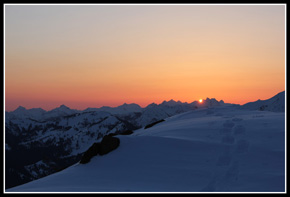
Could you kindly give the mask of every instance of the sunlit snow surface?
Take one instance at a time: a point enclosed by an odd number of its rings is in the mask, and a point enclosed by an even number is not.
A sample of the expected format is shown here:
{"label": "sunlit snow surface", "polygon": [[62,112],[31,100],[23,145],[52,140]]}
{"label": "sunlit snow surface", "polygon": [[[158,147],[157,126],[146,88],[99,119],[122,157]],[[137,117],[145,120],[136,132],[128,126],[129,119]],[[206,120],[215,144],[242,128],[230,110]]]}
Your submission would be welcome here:
{"label": "sunlit snow surface", "polygon": [[8,192],[285,192],[285,112],[254,111],[242,109],[238,106],[226,105],[221,107],[196,110],[174,116],[148,129],[140,129],[128,136],[117,136],[120,140],[120,146],[115,150],[104,156],[96,156],[87,164],[76,164],[60,172],[20,186],[6,190]]}

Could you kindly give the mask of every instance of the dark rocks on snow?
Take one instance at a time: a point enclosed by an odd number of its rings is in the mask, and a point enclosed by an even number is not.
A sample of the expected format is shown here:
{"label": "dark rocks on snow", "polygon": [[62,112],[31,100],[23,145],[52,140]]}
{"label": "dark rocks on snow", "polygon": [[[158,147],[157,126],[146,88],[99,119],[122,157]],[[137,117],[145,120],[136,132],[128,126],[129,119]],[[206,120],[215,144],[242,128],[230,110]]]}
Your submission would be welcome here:
{"label": "dark rocks on snow", "polygon": [[265,109],[265,108],[269,107],[266,105],[262,105],[259,109],[260,111],[264,111]]}
{"label": "dark rocks on snow", "polygon": [[105,135],[101,142],[101,145],[99,153],[100,155],[104,155],[112,151],[113,150],[114,150],[119,146],[120,142],[120,140],[119,139],[115,137],[109,136]]}
{"label": "dark rocks on snow", "polygon": [[85,152],[84,153],[80,161],[80,163],[84,164],[89,162],[92,157],[97,155],[100,151],[100,143],[95,143]]}
{"label": "dark rocks on snow", "polygon": [[124,131],[116,133],[112,133],[108,134],[108,136],[112,136],[121,135],[130,135],[134,132],[131,130],[127,130],[125,131]]}
{"label": "dark rocks on snow", "polygon": [[120,142],[121,141],[117,138],[109,135],[105,135],[100,143],[95,143],[85,152],[84,153],[80,161],[81,164],[85,164],[89,162],[91,159],[93,157],[99,154],[100,155],[104,155],[114,150],[119,146]]}
{"label": "dark rocks on snow", "polygon": [[144,129],[147,129],[155,125],[164,121],[166,120],[162,119],[161,120],[154,122],[145,126]]}
{"label": "dark rocks on snow", "polygon": [[131,130],[128,130],[121,132],[120,135],[130,135],[134,132]]}

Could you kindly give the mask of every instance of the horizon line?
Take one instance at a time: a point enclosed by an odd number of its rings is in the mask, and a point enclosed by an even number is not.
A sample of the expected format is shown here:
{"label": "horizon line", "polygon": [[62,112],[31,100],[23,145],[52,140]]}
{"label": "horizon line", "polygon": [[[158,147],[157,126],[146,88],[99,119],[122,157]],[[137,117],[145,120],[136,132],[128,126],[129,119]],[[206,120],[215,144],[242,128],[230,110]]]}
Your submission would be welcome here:
{"label": "horizon line", "polygon": [[[75,110],[82,111],[86,110],[90,108],[95,109],[99,109],[105,107],[116,108],[125,105],[130,105],[134,104],[139,106],[140,108],[144,108],[148,107],[148,106],[153,104],[160,105],[165,102],[168,102],[173,101],[177,103],[179,102],[183,104],[191,104],[195,102],[199,103],[198,99],[191,102],[183,102],[179,100],[169,99],[171,100],[165,100],[160,103],[153,102],[143,107],[139,104],[132,102],[134,103],[129,103],[125,102],[122,104],[115,106],[116,107],[112,106],[104,105],[100,107],[86,107],[86,108],[82,110],[80,109],[76,109],[72,108],[65,104],[61,104],[56,106],[56,107],[49,109],[51,110],[46,110],[41,107],[36,107],[28,108],[24,106],[20,105],[15,109],[13,110],[7,111],[6,109],[3,111],[8,112],[12,112],[22,107],[23,108],[26,110],[37,109],[42,109],[48,112],[49,111],[53,110],[62,106],[68,107],[70,109]],[[203,101],[207,100],[211,100],[213,99],[219,102],[223,101],[225,103],[222,99],[220,100],[215,99],[217,98],[211,98],[207,97],[206,99],[202,99]],[[235,104],[237,103],[226,103],[229,104]],[[238,105],[240,105],[240,104],[236,104]]]}
{"label": "horizon line", "polygon": [[[141,105],[139,104],[134,102],[130,103],[124,102],[124,103],[113,106],[112,105],[108,106],[109,105],[105,105],[98,107],[91,107],[89,106],[83,109],[78,109],[72,108],[65,104],[56,105],[56,107],[53,107],[48,110],[46,110],[41,107],[36,107],[28,108],[22,105],[18,105],[14,110],[6,110],[6,106],[4,103],[4,112],[12,112],[21,107],[25,108],[26,110],[35,109],[42,109],[48,112],[59,107],[64,106],[68,107],[70,109],[74,110],[83,111],[90,108],[98,109],[103,107],[107,107],[114,108],[119,107],[126,104],[128,105],[132,104],[136,104],[137,105],[141,108],[145,108],[152,104],[156,104],[159,105],[165,102],[171,102],[169,101],[180,102],[186,104],[190,104],[196,102],[198,103],[200,101],[196,100],[195,100],[191,102],[184,102],[180,100],[168,99],[170,100],[163,100],[163,101],[159,103],[153,102],[150,103],[145,105]],[[285,92],[285,98],[286,96],[286,90],[282,90],[284,91],[280,91],[274,95],[269,98],[265,99],[259,99],[254,101],[250,101],[246,102],[243,104],[234,103],[226,102],[222,99],[219,100],[215,98],[211,98],[207,97],[206,99],[202,99],[203,101],[209,99],[214,99],[219,102],[223,101],[226,104],[245,105],[244,104],[252,102],[255,102],[259,100],[264,101],[262,100],[267,100],[283,92]],[[3,102],[5,102],[5,99],[3,99]],[[286,102],[286,99],[285,100]],[[143,106],[145,107],[142,107]]]}

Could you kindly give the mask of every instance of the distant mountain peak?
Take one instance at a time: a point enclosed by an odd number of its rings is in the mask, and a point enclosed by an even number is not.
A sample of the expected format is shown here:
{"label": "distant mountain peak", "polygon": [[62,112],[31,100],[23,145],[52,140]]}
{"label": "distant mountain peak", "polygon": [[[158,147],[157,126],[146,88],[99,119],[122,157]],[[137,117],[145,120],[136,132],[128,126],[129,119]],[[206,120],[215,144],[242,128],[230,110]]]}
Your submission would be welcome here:
{"label": "distant mountain peak", "polygon": [[62,105],[61,104],[59,108],[61,108],[70,109],[70,108],[63,104]]}
{"label": "distant mountain peak", "polygon": [[206,100],[217,100],[214,98],[208,98],[207,96]]}
{"label": "distant mountain peak", "polygon": [[15,110],[13,111],[16,112],[26,111],[26,108],[22,106],[20,106]]}
{"label": "distant mountain peak", "polygon": [[154,103],[149,104],[146,108],[150,107],[154,107],[158,105],[157,104],[153,102]]}
{"label": "distant mountain peak", "polygon": [[166,100],[161,103],[161,105],[174,105],[178,103],[179,103],[181,102],[176,102],[176,101],[172,99],[168,101],[166,101]]}
{"label": "distant mountain peak", "polygon": [[56,108],[51,110],[50,112],[62,112],[67,113],[71,113],[75,110],[70,109],[70,108],[63,104],[61,105],[60,106]]}
{"label": "distant mountain peak", "polygon": [[127,104],[129,103],[125,103],[122,105],[120,106],[138,106],[140,105],[133,103],[131,103]]}

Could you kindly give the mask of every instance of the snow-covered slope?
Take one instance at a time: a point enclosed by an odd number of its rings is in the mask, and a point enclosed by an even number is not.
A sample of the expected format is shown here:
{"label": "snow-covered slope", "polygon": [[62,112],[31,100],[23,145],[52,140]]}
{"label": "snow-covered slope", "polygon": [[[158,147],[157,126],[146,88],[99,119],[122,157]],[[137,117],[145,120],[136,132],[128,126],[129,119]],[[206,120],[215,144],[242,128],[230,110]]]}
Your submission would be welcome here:
{"label": "snow-covered slope", "polygon": [[[7,188],[27,182],[47,175],[57,171],[62,168],[77,162],[82,153],[88,149],[94,142],[101,140],[104,135],[111,133],[115,133],[137,128],[132,125],[107,112],[90,112],[76,113],[68,115],[71,111],[70,109],[60,109],[52,114],[54,118],[43,119],[39,121],[26,116],[22,118],[13,118],[13,116],[7,116],[5,120],[5,141],[6,147],[5,152],[6,174]],[[47,165],[36,165],[39,161]],[[63,113],[67,115],[62,116],[56,115]],[[67,158],[70,158],[69,163]]]}
{"label": "snow-covered slope", "polygon": [[[108,107],[94,108],[89,108],[83,111],[74,110],[64,105],[49,111],[44,110],[39,108],[35,109],[26,109],[21,106],[13,112],[5,112],[5,125],[6,161],[6,174],[7,188],[25,183],[43,176],[50,174],[67,165],[77,162],[77,160],[86,149],[97,140],[101,140],[103,136],[109,133],[121,132],[128,130],[136,129],[161,119],[169,117],[189,110],[196,109],[197,106],[190,104],[172,101],[164,101],[161,105],[153,104],[143,108],[136,104],[124,104],[115,108]],[[40,161],[48,165],[36,165]],[[70,163],[63,159],[70,157]],[[32,168],[26,166],[37,166]]]}
{"label": "snow-covered slope", "polygon": [[279,93],[278,94],[271,98],[266,100],[256,100],[258,101],[248,103],[242,106],[243,107],[247,109],[256,110],[266,111],[283,112],[285,111],[285,91]]}
{"label": "snow-covered slope", "polygon": [[219,107],[194,110],[171,117],[160,123],[148,129],[141,128],[128,136],[117,136],[120,140],[120,147],[106,155],[93,157],[89,164],[76,164],[60,172],[5,191],[10,192],[129,192],[216,192],[220,191],[225,192],[229,191],[236,192],[285,192],[285,112],[255,111],[245,110],[233,105],[224,105]]}

